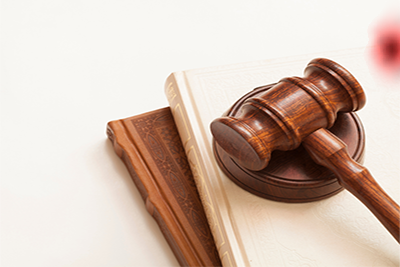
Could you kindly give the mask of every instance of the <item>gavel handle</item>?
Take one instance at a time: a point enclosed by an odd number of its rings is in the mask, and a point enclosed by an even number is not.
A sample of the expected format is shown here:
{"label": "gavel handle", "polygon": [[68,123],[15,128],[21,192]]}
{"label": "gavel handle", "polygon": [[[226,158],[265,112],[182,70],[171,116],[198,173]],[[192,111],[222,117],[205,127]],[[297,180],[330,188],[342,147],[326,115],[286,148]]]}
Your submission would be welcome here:
{"label": "gavel handle", "polygon": [[348,153],[346,144],[326,129],[319,129],[303,140],[303,145],[315,162],[328,168],[335,173],[341,185],[359,199],[363,204],[367,206],[370,210],[379,220],[400,244],[399,226],[400,216],[399,207],[397,203],[389,197],[386,193],[378,184],[367,169],[353,160]]}

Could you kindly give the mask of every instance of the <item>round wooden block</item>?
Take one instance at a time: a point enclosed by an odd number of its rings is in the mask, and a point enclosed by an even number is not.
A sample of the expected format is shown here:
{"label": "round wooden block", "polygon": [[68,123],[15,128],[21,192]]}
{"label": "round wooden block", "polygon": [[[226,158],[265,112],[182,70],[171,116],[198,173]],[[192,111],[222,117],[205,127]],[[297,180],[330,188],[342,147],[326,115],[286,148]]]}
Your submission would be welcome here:
{"label": "round wooden block", "polygon": [[[240,187],[258,196],[268,199],[278,201],[294,203],[310,202],[323,199],[331,196],[343,190],[342,186],[338,182],[335,176],[331,171],[324,167],[316,164],[301,145],[297,149],[289,151],[276,151],[272,152],[270,161],[267,167],[260,171],[252,171],[240,166],[220,148],[214,140],[214,154],[220,167],[228,177]],[[347,144],[349,153],[355,161],[362,163],[363,159],[365,144],[365,136],[363,127],[361,122],[356,114],[352,113],[338,113],[335,123],[329,130]],[[241,98],[224,114],[233,117],[239,116],[239,108],[247,98],[263,93],[275,84],[265,86],[259,87],[248,93]]]}

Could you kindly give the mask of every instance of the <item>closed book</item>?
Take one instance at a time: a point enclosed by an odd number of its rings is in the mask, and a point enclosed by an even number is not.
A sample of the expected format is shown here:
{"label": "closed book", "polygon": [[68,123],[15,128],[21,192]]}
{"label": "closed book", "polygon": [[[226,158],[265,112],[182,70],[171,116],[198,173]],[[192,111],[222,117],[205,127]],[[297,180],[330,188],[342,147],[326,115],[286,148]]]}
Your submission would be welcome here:
{"label": "closed book", "polygon": [[173,120],[169,107],[153,111],[124,119],[117,120],[109,122],[107,126],[107,134],[113,145],[115,152],[124,162],[145,203],[148,212],[153,216],[181,266],[222,266],[214,242],[184,150]]}
{"label": "closed book", "polygon": [[302,77],[304,68],[312,59],[321,57],[331,59],[348,69],[361,84],[367,96],[367,104],[362,110],[357,112],[365,128],[366,138],[365,159],[364,164],[370,171],[381,186],[396,202],[400,202],[399,157],[400,145],[398,135],[400,131],[399,102],[400,91],[397,84],[386,80],[378,74],[368,60],[366,49],[362,48],[303,56],[252,62],[175,72],[170,75],[165,84],[165,92],[184,147],[223,266],[400,266],[398,244],[368,209],[346,190],[323,200],[306,203],[283,203],[262,198],[245,191],[230,180],[219,167],[213,153],[213,139],[209,128],[212,121],[220,116],[227,110],[242,96],[257,87],[274,83],[285,77],[298,76]]}

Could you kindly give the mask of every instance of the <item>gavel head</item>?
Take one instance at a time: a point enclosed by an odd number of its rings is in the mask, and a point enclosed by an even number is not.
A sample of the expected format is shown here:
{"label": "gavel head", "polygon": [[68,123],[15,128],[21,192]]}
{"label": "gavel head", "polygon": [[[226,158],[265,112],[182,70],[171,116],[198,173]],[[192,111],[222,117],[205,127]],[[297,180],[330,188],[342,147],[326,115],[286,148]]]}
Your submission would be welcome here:
{"label": "gavel head", "polygon": [[344,68],[331,60],[320,58],[311,61],[306,67],[303,78],[297,77],[284,78],[263,94],[246,100],[235,117],[222,117],[215,120],[211,123],[211,131],[217,144],[238,164],[248,169],[257,171],[263,169],[267,166],[271,156],[271,152],[275,150],[291,150],[297,148],[303,139],[316,130],[323,128],[330,128],[334,123],[338,112],[347,112],[359,110],[365,105],[366,99],[363,89],[354,77]]}

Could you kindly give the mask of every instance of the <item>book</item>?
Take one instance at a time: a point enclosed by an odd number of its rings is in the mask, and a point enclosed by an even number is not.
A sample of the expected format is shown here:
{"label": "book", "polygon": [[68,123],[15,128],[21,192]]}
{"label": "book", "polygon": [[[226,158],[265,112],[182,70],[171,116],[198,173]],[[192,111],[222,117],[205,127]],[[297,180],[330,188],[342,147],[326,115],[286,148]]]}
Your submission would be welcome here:
{"label": "book", "polygon": [[175,126],[169,107],[167,107],[139,115],[109,122],[107,126],[107,134],[113,145],[116,154],[122,159],[128,170],[145,203],[148,212],[154,217],[173,252],[181,266],[221,266],[221,264],[193,178],[183,147]]}
{"label": "book", "polygon": [[220,169],[213,155],[212,138],[209,126],[214,119],[221,116],[237,99],[257,87],[274,83],[285,77],[300,76],[308,62],[315,58],[322,57],[331,59],[348,69],[362,85],[367,95],[367,105],[358,113],[364,126],[366,134],[365,165],[384,189],[396,202],[400,202],[400,182],[397,176],[400,172],[399,141],[398,134],[400,130],[399,109],[399,90],[395,83],[387,82],[377,74],[368,60],[366,48],[279,59],[268,60],[175,72],[168,77],[165,84],[165,92],[192,171],[223,266],[399,266],[400,262],[398,244],[366,207],[347,191],[323,200],[307,203],[290,204],[273,201],[255,196],[234,184]]}

